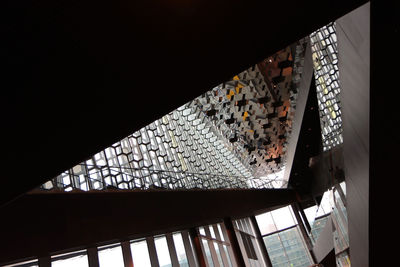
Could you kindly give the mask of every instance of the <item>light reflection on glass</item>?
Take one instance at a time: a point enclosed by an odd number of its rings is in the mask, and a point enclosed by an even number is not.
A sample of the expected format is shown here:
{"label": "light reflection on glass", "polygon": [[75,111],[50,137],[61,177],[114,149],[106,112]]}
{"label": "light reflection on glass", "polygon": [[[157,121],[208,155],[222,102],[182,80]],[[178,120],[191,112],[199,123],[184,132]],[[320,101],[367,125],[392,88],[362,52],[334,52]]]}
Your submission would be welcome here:
{"label": "light reflection on glass", "polygon": [[181,233],[176,233],[174,234],[173,235],[173,239],[177,255],[179,264],[182,267],[184,267],[189,266],[187,258],[183,241]]}
{"label": "light reflection on glass", "polygon": [[124,263],[123,259],[122,250],[121,246],[115,246],[117,247],[107,248],[103,249],[99,248],[98,255],[100,267],[124,267]]}
{"label": "light reflection on glass", "polygon": [[155,246],[156,247],[157,255],[160,267],[165,267],[172,266],[168,247],[166,238],[167,237],[164,236],[160,237],[154,238]]}
{"label": "light reflection on glass", "polygon": [[130,248],[131,246],[131,252],[134,266],[149,267],[151,267],[151,264],[148,249],[146,240],[141,240],[143,241],[139,241],[131,243]]}

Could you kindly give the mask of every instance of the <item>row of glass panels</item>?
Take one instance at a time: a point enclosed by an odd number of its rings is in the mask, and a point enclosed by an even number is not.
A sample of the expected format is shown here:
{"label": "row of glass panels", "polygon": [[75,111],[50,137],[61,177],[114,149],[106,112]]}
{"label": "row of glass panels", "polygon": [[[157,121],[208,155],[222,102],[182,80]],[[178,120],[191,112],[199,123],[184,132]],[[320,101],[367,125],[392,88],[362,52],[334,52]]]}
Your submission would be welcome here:
{"label": "row of glass panels", "polygon": [[[287,206],[256,216],[257,225],[253,225],[249,218],[239,219],[233,221],[234,230],[239,242],[240,248],[246,262],[246,266],[253,267],[260,267],[265,265],[260,244],[256,236],[255,227],[259,227],[270,258],[274,267],[283,266],[290,266],[307,267],[313,263],[304,240],[298,228],[298,224],[291,207]],[[198,266],[192,242],[187,230],[177,233],[162,235],[145,239],[132,240],[129,244],[134,266],[146,267],[152,265],[151,257],[156,257],[160,267],[172,267],[171,252],[169,248],[174,247],[179,266],[189,267],[188,250],[191,254],[193,266]],[[220,223],[197,228],[202,250],[208,267],[232,267],[237,265],[229,241],[224,224]],[[123,253],[121,244],[115,244],[97,248],[100,267],[124,267]],[[65,255],[52,256],[52,266],[63,267],[69,266],[84,267],[89,267],[87,251],[79,251]],[[8,266],[38,266],[37,260]],[[150,246],[154,246],[155,255],[151,255]]]}
{"label": "row of glass panels", "polygon": [[[98,248],[98,258],[100,267],[124,267],[123,253],[121,244],[114,244]],[[51,266],[58,267],[89,267],[88,254],[85,250],[62,255],[51,256]],[[144,239],[134,240],[130,242],[130,249],[134,266],[152,267],[150,258],[148,242]],[[156,251],[156,256],[160,267],[168,267],[172,266],[170,252],[168,248],[167,239],[165,235],[154,237],[154,244]],[[172,234],[173,242],[179,264],[179,266],[185,267],[189,267],[188,259],[182,234],[180,231],[176,233]],[[26,262],[10,265],[7,267],[16,266],[39,266],[38,261],[34,260],[35,261]],[[190,238],[188,238],[190,245],[190,249],[193,250]],[[187,236],[187,232],[182,233]]]}

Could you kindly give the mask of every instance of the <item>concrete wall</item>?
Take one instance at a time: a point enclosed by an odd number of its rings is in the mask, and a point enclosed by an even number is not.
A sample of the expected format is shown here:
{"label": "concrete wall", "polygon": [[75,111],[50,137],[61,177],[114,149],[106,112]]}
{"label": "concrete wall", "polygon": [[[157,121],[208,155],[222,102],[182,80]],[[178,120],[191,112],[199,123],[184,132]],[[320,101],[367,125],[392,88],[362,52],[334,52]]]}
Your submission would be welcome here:
{"label": "concrete wall", "polygon": [[347,190],[347,197],[349,226],[350,252],[352,267],[364,267],[369,266],[368,258],[369,250],[369,164],[370,90],[370,4],[368,3],[344,16],[336,21],[339,57],[339,67],[341,87],[341,102],[343,117],[344,160]]}

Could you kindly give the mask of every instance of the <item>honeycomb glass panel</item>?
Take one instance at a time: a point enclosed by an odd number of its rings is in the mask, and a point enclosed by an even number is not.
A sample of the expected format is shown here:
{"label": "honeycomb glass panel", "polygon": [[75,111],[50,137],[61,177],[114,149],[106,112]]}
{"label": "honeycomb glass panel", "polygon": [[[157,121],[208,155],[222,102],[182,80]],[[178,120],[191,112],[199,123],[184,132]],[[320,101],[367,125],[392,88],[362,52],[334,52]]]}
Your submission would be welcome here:
{"label": "honeycomb glass panel", "polygon": [[[229,188],[279,188],[287,186],[287,181],[282,181],[278,174],[284,170],[286,163],[286,147],[290,139],[292,122],[296,108],[297,92],[303,71],[305,48],[309,39],[303,39],[285,48],[176,109],[68,170],[52,180],[52,187],[48,182],[41,187],[45,190],[60,189],[67,191],[75,189],[86,191],[95,190],[118,189],[184,189],[199,188],[206,189]],[[330,105],[322,107],[330,114],[338,119],[340,115],[340,103],[331,100]],[[335,43],[330,40],[327,50],[335,50]],[[319,50],[313,57],[318,58]],[[338,80],[330,77],[333,82]]]}
{"label": "honeycomb glass panel", "polygon": [[343,143],[342,132],[341,110],[340,107],[340,84],[338,66],[338,56],[336,31],[336,27],[335,23],[330,23],[310,35],[312,55],[314,66],[314,74],[317,92],[317,96],[319,105],[321,129],[322,129],[322,136],[323,150],[326,151]]}

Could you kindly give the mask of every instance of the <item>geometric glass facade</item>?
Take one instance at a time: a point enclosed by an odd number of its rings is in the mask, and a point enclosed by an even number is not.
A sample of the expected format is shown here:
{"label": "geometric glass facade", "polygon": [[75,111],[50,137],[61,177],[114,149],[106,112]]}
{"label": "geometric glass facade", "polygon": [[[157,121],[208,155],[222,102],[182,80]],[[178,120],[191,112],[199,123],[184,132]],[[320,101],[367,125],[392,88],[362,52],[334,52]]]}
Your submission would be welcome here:
{"label": "geometric glass facade", "polygon": [[322,136],[323,151],[327,151],[334,147],[343,143],[342,130],[342,122],[340,105],[340,86],[338,64],[338,56],[337,41],[335,23],[331,23],[310,34],[311,49],[314,68],[314,74],[319,108]]}

